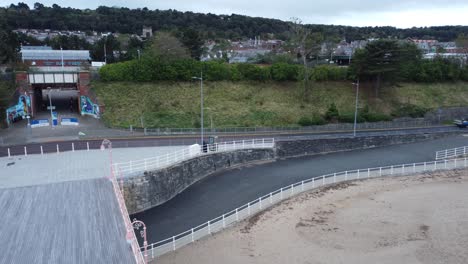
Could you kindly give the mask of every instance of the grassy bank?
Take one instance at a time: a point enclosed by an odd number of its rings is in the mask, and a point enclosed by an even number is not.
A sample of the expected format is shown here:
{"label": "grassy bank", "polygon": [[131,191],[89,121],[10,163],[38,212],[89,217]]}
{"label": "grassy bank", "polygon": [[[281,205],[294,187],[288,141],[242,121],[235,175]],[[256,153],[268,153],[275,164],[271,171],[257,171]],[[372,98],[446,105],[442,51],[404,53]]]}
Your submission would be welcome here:
{"label": "grassy bank", "polygon": [[[258,82],[204,82],[205,126],[209,127],[212,123],[215,127],[238,126],[284,126],[297,125],[299,120],[303,117],[323,116],[331,103],[335,103],[340,113],[348,114],[354,112],[355,96],[355,89],[348,83],[339,82],[317,83],[313,84],[311,100],[304,102],[301,97],[300,83]],[[174,83],[164,82],[153,83],[95,82],[92,87],[106,106],[106,111],[103,118],[108,125],[121,127],[140,126],[142,119],[145,127],[196,127],[200,125],[200,91],[199,82]],[[446,83],[442,84],[402,84],[396,87],[383,88],[378,100],[372,97],[373,93],[364,85],[361,90],[360,105],[368,105],[372,112],[390,114],[403,104],[411,104],[428,108],[468,105],[468,83]]]}

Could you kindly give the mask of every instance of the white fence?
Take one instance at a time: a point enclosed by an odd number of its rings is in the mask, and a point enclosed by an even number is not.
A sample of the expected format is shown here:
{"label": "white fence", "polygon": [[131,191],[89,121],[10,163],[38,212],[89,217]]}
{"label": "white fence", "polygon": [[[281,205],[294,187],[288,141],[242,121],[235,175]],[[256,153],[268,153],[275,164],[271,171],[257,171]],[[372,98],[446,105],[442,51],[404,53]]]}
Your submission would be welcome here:
{"label": "white fence", "polygon": [[464,146],[464,147],[449,149],[438,151],[436,153],[436,160],[449,159],[464,156],[466,156],[468,152],[468,146]]}
{"label": "white fence", "polygon": [[321,176],[306,180],[284,187],[259,198],[205,223],[170,238],[148,245],[148,257],[155,258],[169,252],[180,248],[197,240],[212,234],[221,230],[232,224],[247,218],[273,205],[302,192],[327,185],[352,180],[388,176],[411,174],[432,171],[467,167],[467,158],[458,159],[418,163],[372,168],[341,172]]}
{"label": "white fence", "polygon": [[155,157],[114,164],[114,168],[120,172],[122,176],[130,176],[137,175],[149,170],[160,169],[192,158],[198,156],[215,153],[216,152],[221,152],[244,149],[273,148],[275,143],[273,138],[267,139],[256,139],[210,144],[203,146],[196,144],[184,149],[178,151]]}

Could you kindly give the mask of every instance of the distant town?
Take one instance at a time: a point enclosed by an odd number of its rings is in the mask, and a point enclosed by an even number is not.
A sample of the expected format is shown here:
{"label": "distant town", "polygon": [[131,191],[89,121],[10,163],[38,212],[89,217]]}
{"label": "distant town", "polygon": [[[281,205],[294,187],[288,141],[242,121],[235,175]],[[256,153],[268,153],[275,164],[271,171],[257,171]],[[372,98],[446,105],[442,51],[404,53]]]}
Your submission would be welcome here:
{"label": "distant town", "polygon": [[[206,61],[222,59],[227,59],[229,63],[257,63],[259,56],[263,56],[267,54],[281,54],[289,52],[283,48],[285,41],[277,39],[263,39],[259,36],[254,36],[253,38],[241,40],[227,40],[221,41],[209,40],[204,43],[202,56],[200,58],[201,61]],[[377,39],[369,39],[347,42],[344,40],[332,44],[328,43],[322,43],[320,47],[320,51],[316,57],[317,61],[324,63],[335,63],[339,65],[349,65],[356,50],[364,48],[368,43]],[[447,42],[440,42],[436,40],[428,39],[418,39],[409,38],[400,41],[406,41],[414,44],[422,51],[424,59],[432,59],[438,56],[466,60],[467,56],[466,48],[461,47],[457,47],[455,41]],[[100,32],[66,31],[46,29],[15,29],[14,32],[18,34],[23,34],[43,42],[57,37],[64,36],[70,37],[75,36],[84,40],[91,45],[97,43],[100,39],[112,36],[118,39],[121,34],[109,32]],[[33,66],[39,65],[44,66],[60,66],[59,61],[62,53],[70,55],[70,51],[48,51],[57,54],[49,58],[53,62],[45,62],[38,57],[31,55],[31,50],[52,50],[52,48],[47,46],[43,47],[35,46],[30,47],[22,46],[22,60]],[[70,56],[65,66],[78,66],[87,64],[91,65],[91,57],[88,50],[88,54],[84,53],[75,53],[76,57]],[[143,27],[142,31],[138,34],[132,34],[127,36],[143,42],[151,38],[155,34],[151,27]],[[118,58],[121,54],[125,54],[128,51],[122,50],[120,51],[114,50],[113,55]],[[105,62],[97,62],[91,66],[102,66]]]}

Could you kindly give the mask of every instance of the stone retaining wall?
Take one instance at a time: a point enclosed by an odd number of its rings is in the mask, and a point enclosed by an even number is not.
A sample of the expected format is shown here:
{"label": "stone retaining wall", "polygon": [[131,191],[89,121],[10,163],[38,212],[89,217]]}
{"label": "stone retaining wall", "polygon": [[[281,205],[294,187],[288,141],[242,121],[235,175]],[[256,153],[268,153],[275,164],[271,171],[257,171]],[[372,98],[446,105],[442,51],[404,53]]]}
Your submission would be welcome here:
{"label": "stone retaining wall", "polygon": [[276,155],[274,149],[253,149],[251,150],[241,150],[217,153],[198,157],[189,160],[164,169],[147,172],[143,176],[126,179],[124,183],[124,195],[129,213],[132,214],[146,210],[161,204],[169,200],[191,185],[215,172],[246,164],[264,161],[274,160]]}
{"label": "stone retaining wall", "polygon": [[413,143],[445,137],[454,134],[452,133],[435,133],[431,134],[419,134],[397,135],[377,136],[359,137],[324,139],[301,140],[287,141],[276,141],[277,158],[283,158],[322,154],[360,149],[387,146],[391,145]]}

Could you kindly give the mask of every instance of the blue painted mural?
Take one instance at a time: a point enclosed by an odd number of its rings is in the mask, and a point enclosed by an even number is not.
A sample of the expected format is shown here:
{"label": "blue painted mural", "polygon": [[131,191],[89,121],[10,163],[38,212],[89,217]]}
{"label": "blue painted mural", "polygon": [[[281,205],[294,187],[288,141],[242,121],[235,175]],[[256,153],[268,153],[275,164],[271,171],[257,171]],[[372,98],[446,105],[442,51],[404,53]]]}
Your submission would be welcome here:
{"label": "blue painted mural", "polygon": [[29,96],[24,95],[20,95],[18,99],[18,103],[14,106],[10,107],[6,110],[7,123],[10,124],[15,122],[26,118],[31,112],[31,101]]}
{"label": "blue painted mural", "polygon": [[99,107],[96,103],[95,105],[90,98],[86,96],[80,96],[81,114],[82,115],[87,115],[92,116],[99,119],[100,115]]}

